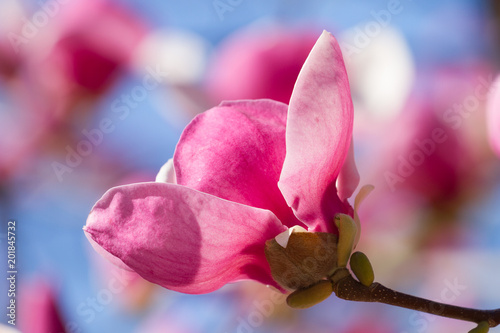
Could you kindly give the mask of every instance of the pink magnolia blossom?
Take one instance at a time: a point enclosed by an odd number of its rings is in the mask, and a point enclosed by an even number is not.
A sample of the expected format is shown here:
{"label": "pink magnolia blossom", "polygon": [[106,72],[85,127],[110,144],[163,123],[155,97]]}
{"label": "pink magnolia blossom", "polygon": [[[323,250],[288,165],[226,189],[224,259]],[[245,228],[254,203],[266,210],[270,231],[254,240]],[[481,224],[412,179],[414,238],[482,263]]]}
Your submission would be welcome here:
{"label": "pink magnolia blossom", "polygon": [[[22,58],[18,74],[18,80],[11,88],[21,111],[29,114],[29,118],[35,118],[36,127],[27,132],[35,131],[38,136],[33,140],[40,145],[49,141],[57,142],[66,141],[68,135],[66,127],[70,128],[75,117],[87,118],[95,102],[106,93],[124,71],[131,67],[131,61],[137,48],[149,30],[142,19],[126,8],[110,0],[102,0],[92,1],[76,0],[60,6],[58,14],[49,20],[47,24],[32,39],[25,38],[19,33],[12,36],[12,43]],[[58,135],[64,137],[51,140]]]}
{"label": "pink magnolia blossom", "polygon": [[76,0],[61,4],[54,3],[59,12],[48,20],[47,25],[40,28],[35,36],[28,38],[23,35],[23,25],[30,26],[34,24],[22,19],[26,14],[18,2],[9,1],[0,5],[0,32],[3,32],[0,42],[0,78],[8,79],[9,95],[14,103],[7,105],[5,112],[0,112],[0,128],[8,138],[4,144],[0,143],[0,183],[18,170],[32,165],[33,158],[42,150],[61,152],[68,141],[77,140],[69,129],[73,128],[75,121],[89,120],[94,104],[120,76],[118,74],[130,67],[134,53],[149,30],[145,23],[134,13],[114,1],[104,0],[89,1]]}
{"label": "pink magnolia blossom", "polygon": [[8,81],[16,77],[17,73],[22,62],[22,55],[16,53],[16,49],[13,46],[9,38],[14,32],[19,33],[23,24],[20,19],[24,13],[20,2],[12,0],[5,0],[0,3],[0,81]]}
{"label": "pink magnolia blossom", "polygon": [[56,17],[43,36],[27,45],[40,51],[41,55],[35,58],[31,70],[42,78],[47,78],[47,72],[52,76],[46,88],[74,94],[80,93],[101,94],[113,83],[120,71],[128,68],[134,52],[150,30],[145,23],[134,13],[126,8],[108,0],[89,1],[77,0],[61,7],[61,14]]}
{"label": "pink magnolia blossom", "polygon": [[57,305],[57,298],[54,289],[43,279],[39,279],[30,284],[23,285],[20,296],[19,305],[20,306],[19,325],[22,332],[29,333],[50,333],[54,332],[63,333],[67,332],[64,322]]}
{"label": "pink magnolia blossom", "polygon": [[[482,101],[486,96],[490,84],[489,74],[490,70],[487,64],[479,63],[467,67],[447,66],[421,73],[416,83],[415,88],[402,113],[383,126],[372,126],[372,133],[354,133],[365,155],[358,156],[359,165],[367,166],[360,172],[366,176],[365,182],[376,184],[377,192],[361,212],[361,219],[370,216],[369,241],[378,251],[388,254],[398,252],[400,264],[416,251],[407,250],[413,248],[454,248],[469,236],[463,226],[463,206],[469,201],[481,195],[491,175],[489,169],[477,166],[489,165],[489,153],[485,147],[481,126],[485,127],[482,109]],[[395,249],[395,242],[387,242],[387,235],[397,235],[400,244],[404,244],[404,250]],[[476,108],[471,102],[477,97]]]}
{"label": "pink magnolia blossom", "polygon": [[[394,173],[390,175],[387,171],[384,175],[384,179],[392,190],[402,189],[416,193],[426,200],[437,203],[447,201],[458,196],[462,186],[469,181],[472,175],[471,168],[477,160],[464,137],[464,133],[453,129],[444,122],[441,115],[429,105],[418,100],[412,100],[413,110],[409,110],[396,120],[397,125],[394,134],[400,139],[393,141],[391,149],[384,155],[400,157],[396,160],[392,158],[393,165],[387,169]],[[391,178],[395,173],[397,178]]]}
{"label": "pink magnolia blossom", "polygon": [[[486,65],[479,64],[463,69],[452,66],[424,73],[417,82],[414,92],[406,104],[404,112],[381,127],[372,126],[372,133],[365,133],[364,139],[367,145],[367,160],[374,160],[375,164],[369,164],[367,170],[361,170],[373,174],[370,180],[376,183],[378,189],[397,193],[398,197],[403,192],[411,193],[434,205],[447,205],[471,191],[479,183],[481,172],[477,167],[485,158],[482,148],[483,143],[477,133],[484,121],[480,101],[486,96],[489,86],[487,78],[489,71]],[[475,106],[468,101],[478,99]],[[360,138],[359,132],[355,135]]]}
{"label": "pink magnolia blossom", "polygon": [[500,156],[500,88],[500,76],[498,76],[493,84],[491,89],[491,93],[488,100],[487,111],[487,121],[489,137],[491,145],[496,153],[496,154]]}
{"label": "pink magnolia blossom", "polygon": [[239,31],[227,38],[220,46],[216,52],[211,64],[206,83],[207,92],[213,101],[244,99],[253,99],[268,98],[285,103],[289,102],[296,78],[302,66],[317,38],[317,34],[311,31],[294,30],[273,24],[255,25]]}
{"label": "pink magnolia blossom", "polygon": [[273,280],[264,253],[265,242],[293,226],[307,227],[309,231],[338,233],[333,219],[337,213],[353,214],[353,209],[347,201],[358,184],[358,176],[354,163],[351,143],[353,111],[349,85],[340,49],[336,40],[331,34],[324,31],[313,48],[298,77],[289,105],[271,100],[247,100],[224,102],[195,118],[183,132],[172,160],[163,169],[158,179],[170,182],[140,183],[112,188],[94,205],[83,230],[95,249],[116,264],[135,271],[146,279],[171,290],[195,294],[211,292],[230,282],[248,278],[280,288]]}

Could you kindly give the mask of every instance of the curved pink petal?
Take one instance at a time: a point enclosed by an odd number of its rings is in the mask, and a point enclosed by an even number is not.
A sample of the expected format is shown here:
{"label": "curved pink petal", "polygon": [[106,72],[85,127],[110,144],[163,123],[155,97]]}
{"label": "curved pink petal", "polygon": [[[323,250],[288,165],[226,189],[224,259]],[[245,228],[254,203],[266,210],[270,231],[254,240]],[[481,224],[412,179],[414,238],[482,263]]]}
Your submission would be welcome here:
{"label": "curved pink petal", "polygon": [[198,116],[189,124],[182,134],[174,155],[174,164],[177,183],[221,198],[259,208],[271,210],[286,226],[302,225],[295,217],[285,201],[277,185],[285,156],[285,129],[287,108],[285,104],[270,100],[243,101],[225,102]]}
{"label": "curved pink petal", "polygon": [[141,183],[112,188],[98,201],[91,211],[84,229],[87,235],[102,247],[100,251],[105,251],[118,258],[144,278],[169,289],[185,293],[197,294],[212,292],[227,283],[243,279],[251,279],[278,287],[271,277],[264,253],[265,241],[274,237],[285,229],[278,219],[269,211],[255,208],[224,200],[198,191],[174,184],[160,183]]}
{"label": "curved pink petal", "polygon": [[313,48],[300,73],[291,96],[286,129],[286,156],[279,182],[279,186],[287,202],[292,208],[298,218],[314,230],[335,232],[336,228],[333,222],[334,213],[345,212],[349,208],[338,199],[335,183],[346,158],[351,140],[353,121],[353,108],[348,80],[341,52],[337,41],[331,34],[324,31]]}
{"label": "curved pink petal", "polygon": [[351,197],[357,187],[359,183],[360,177],[356,165],[354,155],[353,141],[351,140],[349,150],[343,165],[338,176],[337,185],[339,198],[343,201]]}
{"label": "curved pink petal", "polygon": [[490,141],[493,148],[496,153],[500,156],[500,76],[498,76],[491,88],[490,95],[487,106],[488,118],[488,122],[487,120]]}
{"label": "curved pink petal", "polygon": [[134,270],[128,266],[118,257],[102,249],[101,245],[94,240],[89,234],[86,230],[86,227],[84,227],[85,234],[89,242],[94,250],[98,253],[105,259],[111,263],[119,268],[124,270],[133,272]]}

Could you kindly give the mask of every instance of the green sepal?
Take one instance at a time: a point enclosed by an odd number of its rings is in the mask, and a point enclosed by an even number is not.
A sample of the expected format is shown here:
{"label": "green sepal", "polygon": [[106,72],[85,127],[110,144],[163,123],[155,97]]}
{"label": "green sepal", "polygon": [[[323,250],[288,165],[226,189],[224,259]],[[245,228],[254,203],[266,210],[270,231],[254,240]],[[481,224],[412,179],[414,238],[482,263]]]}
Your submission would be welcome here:
{"label": "green sepal", "polygon": [[323,301],[331,295],[333,291],[333,287],[330,280],[323,280],[309,287],[297,290],[290,294],[287,298],[287,303],[290,307],[299,309],[303,309],[311,307]]}

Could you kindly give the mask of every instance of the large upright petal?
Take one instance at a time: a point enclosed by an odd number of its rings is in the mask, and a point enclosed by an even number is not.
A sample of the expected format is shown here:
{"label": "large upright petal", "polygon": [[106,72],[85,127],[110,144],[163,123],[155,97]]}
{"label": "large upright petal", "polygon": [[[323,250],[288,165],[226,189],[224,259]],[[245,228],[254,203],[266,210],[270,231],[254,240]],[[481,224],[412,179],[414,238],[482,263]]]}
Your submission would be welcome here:
{"label": "large upright petal", "polygon": [[287,105],[271,100],[246,101],[224,102],[218,106],[196,117],[183,132],[174,155],[174,164],[177,183],[221,198],[255,207],[271,210],[286,226],[301,225],[285,201],[277,185],[285,156],[285,132]]}
{"label": "large upright petal", "polygon": [[335,232],[333,217],[335,213],[346,212],[347,208],[338,197],[335,183],[346,158],[351,140],[353,121],[353,108],[348,80],[340,48],[335,38],[325,31],[316,42],[299,75],[291,97],[287,121],[286,138],[286,156],[279,182],[279,186],[288,204],[292,207],[296,216],[313,230]]}
{"label": "large upright petal", "polygon": [[278,219],[269,211],[251,207],[228,201],[198,191],[174,184],[160,183],[141,183],[111,188],[96,204],[91,211],[84,229],[87,236],[101,246],[100,252],[104,251],[118,258],[144,278],[171,290],[195,294],[212,292],[227,283],[243,279],[252,279],[267,284],[277,285],[272,279],[264,254],[265,241],[274,237],[285,229]]}

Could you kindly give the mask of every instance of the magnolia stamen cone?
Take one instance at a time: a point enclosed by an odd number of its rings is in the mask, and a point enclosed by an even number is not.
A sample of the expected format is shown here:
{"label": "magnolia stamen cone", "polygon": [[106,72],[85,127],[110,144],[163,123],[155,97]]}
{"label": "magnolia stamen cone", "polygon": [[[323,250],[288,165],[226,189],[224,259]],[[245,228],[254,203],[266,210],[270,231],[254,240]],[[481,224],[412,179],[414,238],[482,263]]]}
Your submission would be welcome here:
{"label": "magnolia stamen cone", "polygon": [[336,251],[338,237],[334,234],[320,232],[318,233],[292,231],[287,241],[286,248],[279,244],[277,238],[266,241],[265,255],[270,267],[273,279],[277,282],[284,288],[292,291],[309,287],[326,278],[337,268],[337,260]]}
{"label": "magnolia stamen cone", "polygon": [[338,214],[335,218],[335,222],[339,230],[339,238],[337,246],[337,257],[338,267],[346,267],[350,256],[353,249],[355,240],[357,236],[358,229],[355,222],[351,216],[344,214]]}
{"label": "magnolia stamen cone", "polygon": [[374,272],[371,264],[367,256],[363,253],[358,251],[352,254],[350,260],[350,267],[352,271],[359,281],[361,283],[366,286],[372,285],[374,281]]}
{"label": "magnolia stamen cone", "polygon": [[484,321],[482,322],[480,322],[477,327],[469,331],[469,333],[485,333],[489,332],[489,326],[488,322]]}
{"label": "magnolia stamen cone", "polygon": [[331,295],[333,291],[332,283],[328,280],[323,280],[309,287],[302,289],[297,290],[289,295],[287,298],[287,303],[290,307],[299,309],[303,309],[311,307],[323,301]]}

